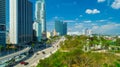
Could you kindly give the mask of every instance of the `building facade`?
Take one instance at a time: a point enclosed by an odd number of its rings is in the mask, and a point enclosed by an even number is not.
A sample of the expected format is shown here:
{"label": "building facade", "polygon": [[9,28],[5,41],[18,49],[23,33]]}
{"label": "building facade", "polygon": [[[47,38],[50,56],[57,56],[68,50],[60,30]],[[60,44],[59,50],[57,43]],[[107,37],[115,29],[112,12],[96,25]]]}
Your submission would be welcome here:
{"label": "building facade", "polygon": [[41,42],[42,37],[41,28],[41,24],[37,22],[34,22],[33,27],[33,37],[34,39],[32,40],[36,41]]}
{"label": "building facade", "polygon": [[47,38],[49,39],[51,36],[51,32],[47,32]]}
{"label": "building facade", "polygon": [[4,46],[5,48],[6,40],[6,11],[7,13],[6,8],[6,0],[0,0],[0,45]]}
{"label": "building facade", "polygon": [[35,6],[36,7],[35,10],[35,17],[36,19],[34,23],[33,24],[33,33],[34,41],[41,41],[42,37],[42,34],[41,31],[42,33],[41,28],[42,30],[41,23],[41,19],[40,18],[41,14],[41,10],[40,12],[41,8],[41,1],[37,0]]}
{"label": "building facade", "polygon": [[32,31],[32,23],[33,25],[32,20],[33,22],[32,18],[33,20],[32,15],[33,17],[32,13],[33,15],[32,10],[32,6],[33,6],[31,2],[27,0],[10,0],[9,4],[10,6],[10,14],[9,12],[10,16],[10,33],[9,31],[10,35],[10,43],[13,44],[22,44],[27,43],[33,40],[32,39],[33,35],[32,37],[33,31],[32,33],[33,29]]}
{"label": "building facade", "polygon": [[59,20],[56,20],[55,23],[55,31],[58,33],[56,34],[63,36],[61,35],[66,35],[67,33],[67,23],[64,22]]}
{"label": "building facade", "polygon": [[92,30],[91,30],[87,28],[84,30],[83,31],[83,35],[89,36],[92,35]]}

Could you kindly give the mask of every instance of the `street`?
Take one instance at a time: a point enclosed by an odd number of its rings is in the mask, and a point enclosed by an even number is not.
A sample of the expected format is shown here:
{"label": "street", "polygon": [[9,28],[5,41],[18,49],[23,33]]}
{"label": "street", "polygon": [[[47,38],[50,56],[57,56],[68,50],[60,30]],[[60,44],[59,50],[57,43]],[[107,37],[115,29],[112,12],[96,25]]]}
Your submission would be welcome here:
{"label": "street", "polygon": [[[64,37],[62,37],[59,41],[54,44],[53,45],[53,46],[45,49],[41,51],[39,51],[35,53],[34,54],[31,58],[27,59],[28,60],[24,61],[30,63],[28,65],[24,65],[20,64],[20,63],[13,67],[34,67],[38,65],[36,64],[38,64],[40,59],[43,59],[49,57],[52,53],[56,52],[59,47],[60,42],[63,41],[64,41]],[[43,53],[44,52],[46,53]]]}
{"label": "street", "polygon": [[7,59],[7,58],[10,59],[8,58],[13,58],[13,57],[23,53],[28,51],[32,48],[28,47],[24,49],[15,53],[7,55],[3,57],[0,57],[0,60],[3,61]]}

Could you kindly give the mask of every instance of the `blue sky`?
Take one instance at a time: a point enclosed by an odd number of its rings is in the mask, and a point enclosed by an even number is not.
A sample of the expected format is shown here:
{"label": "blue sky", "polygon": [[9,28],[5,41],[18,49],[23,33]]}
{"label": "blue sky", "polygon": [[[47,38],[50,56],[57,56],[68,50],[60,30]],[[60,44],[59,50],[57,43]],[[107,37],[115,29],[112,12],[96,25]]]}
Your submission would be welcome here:
{"label": "blue sky", "polygon": [[[94,34],[95,33],[99,33],[112,34],[119,34],[120,32],[120,0],[46,0],[46,13],[47,27],[48,31],[52,31],[54,27],[54,23],[55,19],[58,19],[63,20],[68,23],[68,31],[76,32],[77,31],[82,32],[83,29],[88,28],[92,30]],[[35,0],[31,0],[34,4],[35,4]]]}

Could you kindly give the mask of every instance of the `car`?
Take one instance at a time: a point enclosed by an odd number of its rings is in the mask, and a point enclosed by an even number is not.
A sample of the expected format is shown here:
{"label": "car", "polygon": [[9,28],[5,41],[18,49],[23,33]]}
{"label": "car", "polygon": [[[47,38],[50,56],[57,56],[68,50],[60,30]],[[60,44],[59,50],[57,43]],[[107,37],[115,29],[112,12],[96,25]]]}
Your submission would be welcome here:
{"label": "car", "polygon": [[30,63],[27,62],[23,65],[28,65]]}
{"label": "car", "polygon": [[22,61],[22,62],[19,63],[21,64],[28,65],[30,63],[26,62]]}
{"label": "car", "polygon": [[44,53],[46,52],[42,51],[43,54],[46,54]]}
{"label": "car", "polygon": [[39,55],[39,53],[36,54]]}
{"label": "car", "polygon": [[20,61],[20,64],[24,64],[26,63],[22,61],[21,63]]}

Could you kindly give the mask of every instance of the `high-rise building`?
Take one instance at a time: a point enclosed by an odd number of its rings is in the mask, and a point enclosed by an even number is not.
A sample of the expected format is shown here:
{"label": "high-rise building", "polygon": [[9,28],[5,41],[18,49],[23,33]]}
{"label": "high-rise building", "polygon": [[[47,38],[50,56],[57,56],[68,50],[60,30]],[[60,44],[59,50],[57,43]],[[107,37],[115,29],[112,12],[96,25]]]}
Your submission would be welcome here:
{"label": "high-rise building", "polygon": [[33,21],[32,23],[33,19],[32,21],[33,17],[32,19],[33,15],[32,16],[33,12],[32,14],[32,7],[33,9],[32,5],[33,6],[31,2],[27,0],[9,0],[10,10],[10,14],[9,12],[10,16],[10,33],[9,31],[10,35],[10,43],[13,44],[22,44],[27,43],[33,40],[32,39],[33,35],[32,37],[33,32],[31,31],[33,31],[32,28]]}
{"label": "high-rise building", "polygon": [[45,0],[40,0],[42,1],[41,4],[41,17],[40,17],[42,25],[42,34],[46,34],[46,24],[45,11]]}
{"label": "high-rise building", "polygon": [[51,36],[51,32],[47,32],[47,38],[50,38]]}
{"label": "high-rise building", "polygon": [[67,23],[59,20],[56,20],[55,23],[55,30],[57,33],[58,34],[62,36],[62,35],[66,35],[67,33]]}
{"label": "high-rise building", "polygon": [[6,11],[7,13],[6,8],[6,0],[0,0],[0,45],[5,46],[6,42]]}
{"label": "high-rise building", "polygon": [[41,8],[41,1],[37,0],[36,3],[36,4],[35,8],[36,6],[35,11],[35,17],[36,19],[34,23],[33,24],[33,31],[34,41],[41,41],[42,37],[42,33],[40,32],[42,32],[41,29],[42,29],[41,24],[41,18],[40,20],[41,13],[40,15],[41,11],[40,12]]}
{"label": "high-rise building", "polygon": [[67,23],[65,22],[63,22],[63,35],[66,35],[67,33]]}
{"label": "high-rise building", "polygon": [[[41,27],[41,32],[38,31],[36,27],[36,33],[37,31],[36,36],[38,32],[40,35],[38,35],[42,37],[39,37],[35,36],[38,38],[39,38],[43,39],[46,38],[46,24],[45,11],[45,1],[43,0],[37,0],[36,2],[36,6],[35,17],[36,19],[34,27],[35,26],[39,26],[40,29]],[[37,23],[39,25],[36,25],[36,21]],[[40,41],[39,39],[38,41]],[[40,25],[41,25],[41,26],[40,27]],[[34,28],[35,30],[35,27]]]}

